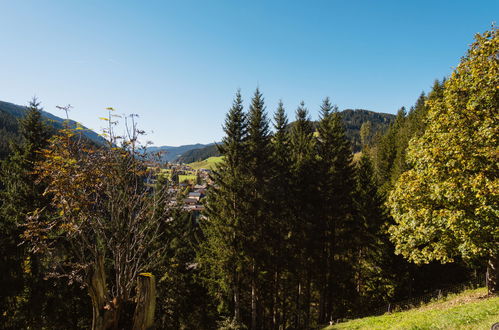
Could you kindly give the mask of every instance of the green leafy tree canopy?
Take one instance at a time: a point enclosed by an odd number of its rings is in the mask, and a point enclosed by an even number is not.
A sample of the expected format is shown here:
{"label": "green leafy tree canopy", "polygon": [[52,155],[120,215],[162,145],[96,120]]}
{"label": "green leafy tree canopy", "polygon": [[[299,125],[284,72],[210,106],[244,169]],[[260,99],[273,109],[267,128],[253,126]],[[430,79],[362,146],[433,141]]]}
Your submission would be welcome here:
{"label": "green leafy tree canopy", "polygon": [[401,175],[389,197],[388,204],[396,224],[391,227],[391,237],[396,246],[396,252],[416,263],[438,260],[442,262],[451,262],[457,255],[467,259],[497,255],[499,238],[499,213],[498,206],[499,190],[498,169],[499,107],[499,30],[495,27],[477,37],[467,54],[445,84],[442,98],[429,99],[428,126],[424,134],[409,144],[408,159],[414,167]]}

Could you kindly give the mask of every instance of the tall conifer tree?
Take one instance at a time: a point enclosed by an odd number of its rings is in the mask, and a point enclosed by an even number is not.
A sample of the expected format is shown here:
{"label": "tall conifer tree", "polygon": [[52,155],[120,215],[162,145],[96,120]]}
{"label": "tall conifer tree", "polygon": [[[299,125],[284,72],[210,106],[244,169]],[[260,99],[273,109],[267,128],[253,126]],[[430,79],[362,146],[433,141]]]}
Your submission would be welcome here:
{"label": "tall conifer tree", "polygon": [[292,253],[296,261],[294,265],[296,276],[296,289],[293,313],[293,323],[294,328],[306,327],[309,321],[310,311],[311,284],[313,268],[313,259],[316,243],[314,239],[315,231],[314,225],[316,218],[316,181],[315,174],[314,129],[304,102],[301,102],[296,111],[296,118],[291,130],[292,187],[292,210],[293,214],[292,227]]}
{"label": "tall conifer tree", "polygon": [[321,323],[331,318],[333,313],[343,312],[337,308],[344,305],[338,301],[333,301],[334,297],[345,299],[348,291],[349,265],[345,260],[351,240],[350,231],[352,227],[353,205],[354,172],[352,166],[351,146],[346,138],[341,118],[336,107],[331,104],[329,98],[325,98],[321,107],[318,128],[317,150],[318,154],[318,168],[321,178],[319,182],[320,213],[322,222],[320,228],[324,234],[320,239],[323,243],[322,250],[325,256],[324,260],[323,275],[319,280],[324,297],[321,297],[320,318]]}
{"label": "tall conifer tree", "polygon": [[245,179],[245,168],[248,156],[247,149],[247,119],[243,109],[241,93],[237,92],[234,102],[226,118],[224,128],[225,135],[219,148],[224,158],[212,175],[213,185],[208,192],[206,207],[206,219],[201,223],[205,239],[201,244],[198,256],[206,282],[210,288],[214,297],[219,301],[221,310],[227,312],[232,309],[231,313],[237,322],[242,322],[242,278],[245,265],[244,260],[243,232],[240,227],[246,216]]}
{"label": "tall conifer tree", "polygon": [[353,238],[356,247],[354,255],[355,287],[358,297],[357,304],[366,311],[374,305],[379,304],[381,300],[386,302],[393,297],[395,286],[395,281],[392,270],[391,259],[393,248],[389,241],[386,231],[388,216],[384,206],[385,200],[379,192],[379,186],[376,181],[371,161],[367,155],[363,154],[356,165],[355,200],[356,234]]}
{"label": "tall conifer tree", "polygon": [[[27,250],[20,246],[23,227],[29,214],[38,208],[49,206],[49,201],[43,194],[46,184],[37,181],[37,177],[34,173],[36,163],[41,157],[39,152],[46,146],[50,133],[48,126],[42,122],[39,102],[34,98],[29,105],[25,117],[20,120],[20,130],[22,141],[20,145],[13,145],[13,154],[2,163],[1,180],[5,188],[1,195],[3,202],[0,212],[2,233],[1,237],[2,253],[6,253],[3,259],[10,264],[6,269],[10,268],[11,272],[2,272],[2,276],[10,277],[1,281],[8,286],[1,290],[6,296],[2,297],[3,303],[8,303],[5,309],[6,315],[13,311],[9,308],[17,308],[23,312],[26,324],[16,326],[24,327],[30,324],[41,322],[43,298],[38,295],[43,293],[43,283],[39,259],[33,256]],[[20,303],[24,302],[27,306],[14,306]],[[17,297],[9,296],[9,290],[11,295],[18,295]],[[21,321],[18,314],[17,322]],[[5,300],[11,300],[10,304]],[[4,320],[7,324],[10,320]]]}
{"label": "tall conifer tree", "polygon": [[272,323],[274,329],[281,325],[285,328],[287,322],[290,286],[289,281],[292,272],[293,256],[288,253],[290,246],[289,235],[292,231],[292,224],[290,221],[292,213],[291,210],[292,205],[291,182],[290,136],[288,128],[288,121],[282,101],[279,101],[278,107],[274,115],[274,125],[275,132],[272,138],[273,159],[272,196],[272,207],[271,230],[269,234],[273,236],[270,240],[271,244],[271,259],[274,266],[273,272],[274,278],[274,299],[272,303]]}
{"label": "tall conifer tree", "polygon": [[266,116],[263,96],[257,88],[251,102],[248,117],[248,131],[247,148],[249,155],[246,168],[246,174],[248,178],[246,189],[248,196],[248,201],[249,206],[246,221],[245,235],[248,239],[246,254],[249,256],[251,296],[251,330],[261,326],[262,322],[258,319],[258,312],[261,308],[260,304],[264,299],[263,295],[266,291],[263,287],[264,278],[262,274],[267,272],[270,265],[270,252],[267,244],[272,238],[270,232],[270,223],[271,215],[270,211],[272,167],[272,153],[268,120]]}
{"label": "tall conifer tree", "polygon": [[41,151],[48,146],[48,140],[53,133],[50,127],[43,121],[40,104],[35,97],[29,104],[25,115],[19,122],[21,137],[21,144],[12,145],[12,154],[1,164],[0,177],[1,185],[5,187],[0,193],[1,206],[0,211],[0,248],[2,256],[0,262],[2,271],[0,277],[1,288],[0,299],[0,308],[4,311],[0,318],[0,322],[9,328],[27,328],[34,325],[48,327],[68,327],[75,326],[79,306],[77,298],[71,302],[77,306],[71,309],[64,308],[72,304],[64,304],[59,301],[62,295],[70,295],[82,293],[76,288],[69,288],[56,279],[44,280],[47,270],[42,258],[28,249],[26,244],[22,244],[21,235],[25,228],[27,217],[36,210],[45,209],[44,217],[50,216],[50,196],[44,194],[47,183],[40,179],[35,170],[36,163],[42,159]]}

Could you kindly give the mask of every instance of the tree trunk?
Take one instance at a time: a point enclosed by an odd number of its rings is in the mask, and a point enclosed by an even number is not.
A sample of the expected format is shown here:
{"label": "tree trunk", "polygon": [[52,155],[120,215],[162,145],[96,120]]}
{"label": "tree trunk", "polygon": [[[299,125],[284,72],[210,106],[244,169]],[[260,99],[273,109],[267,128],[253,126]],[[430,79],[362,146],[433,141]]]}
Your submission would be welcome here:
{"label": "tree trunk", "polygon": [[150,273],[140,273],[137,280],[137,291],[136,306],[134,315],[133,330],[144,330],[151,329],[154,324],[154,316],[156,300],[155,279],[154,275]]}
{"label": "tree trunk", "polygon": [[305,300],[304,307],[305,311],[304,320],[304,327],[305,329],[309,329],[310,325],[310,316],[311,296],[311,288],[312,272],[310,268],[307,271],[307,277],[305,291]]}
{"label": "tree trunk", "polygon": [[489,294],[499,294],[499,254],[497,254],[490,257],[487,264],[486,282]]}
{"label": "tree trunk", "polygon": [[295,315],[295,328],[298,329],[300,328],[300,312],[301,314],[300,298],[302,289],[301,286],[301,282],[298,282],[297,292],[296,296]]}
{"label": "tree trunk", "polygon": [[256,285],[256,281],[255,276],[256,278],[256,272],[255,261],[253,261],[252,269],[251,288],[251,328],[252,330],[256,330],[257,328],[257,308]]}
{"label": "tree trunk", "polygon": [[274,277],[274,291],[271,311],[272,309],[272,329],[276,329],[278,324],[278,313],[279,293],[279,272],[275,270]]}
{"label": "tree trunk", "polygon": [[240,312],[240,301],[239,282],[239,278],[238,274],[234,274],[234,295],[233,293],[234,299],[234,317],[237,322],[239,322],[241,321]]}
{"label": "tree trunk", "polygon": [[287,278],[283,278],[282,294],[281,299],[281,309],[280,307],[281,313],[281,318],[280,320],[278,329],[280,330],[282,329],[286,329],[287,323],[287,314],[289,307],[288,309],[287,300],[289,296],[291,299],[290,291],[291,291],[289,286],[288,285],[289,281],[289,277],[285,277]]}
{"label": "tree trunk", "polygon": [[93,317],[92,322],[92,330],[102,330],[115,328],[117,325],[118,317],[115,304],[109,300],[104,267],[104,258],[102,255],[97,257],[96,263],[92,267],[87,279],[88,292],[91,298],[92,302]]}
{"label": "tree trunk", "polygon": [[326,322],[325,305],[326,286],[325,285],[321,285],[321,290],[319,294],[319,323],[324,323]]}

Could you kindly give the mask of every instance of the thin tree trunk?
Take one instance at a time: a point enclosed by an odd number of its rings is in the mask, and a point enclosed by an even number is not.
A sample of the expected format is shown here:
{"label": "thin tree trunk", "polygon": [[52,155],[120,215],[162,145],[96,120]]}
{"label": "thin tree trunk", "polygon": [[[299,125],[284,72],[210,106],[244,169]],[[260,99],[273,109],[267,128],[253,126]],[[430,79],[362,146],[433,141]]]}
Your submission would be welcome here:
{"label": "thin tree trunk", "polygon": [[256,330],[257,328],[257,303],[256,282],[256,272],[255,261],[253,260],[252,268],[251,289],[251,328],[252,330]]}
{"label": "thin tree trunk", "polygon": [[307,278],[305,290],[305,306],[304,304],[305,311],[304,328],[307,329],[310,327],[310,315],[311,295],[311,284],[312,272],[310,268],[307,271]]}
{"label": "thin tree trunk", "polygon": [[286,277],[283,281],[283,289],[281,299],[281,318],[280,322],[279,329],[286,329],[287,321],[287,304],[288,292],[290,291],[288,285],[289,281],[289,277]]}
{"label": "thin tree trunk", "polygon": [[488,294],[499,294],[499,254],[497,254],[490,257],[487,264],[486,282],[488,290]]}
{"label": "thin tree trunk", "polygon": [[331,226],[331,230],[329,240],[328,270],[327,271],[327,285],[326,308],[326,320],[333,320],[333,311],[334,305],[333,301],[334,291],[334,278],[335,280],[334,272],[336,248],[336,226],[333,218]]}
{"label": "thin tree trunk", "polygon": [[241,321],[240,312],[240,301],[239,282],[239,277],[235,270],[234,280],[235,278],[234,289],[234,317],[237,322],[239,322]]}
{"label": "thin tree trunk", "polygon": [[275,270],[274,279],[274,292],[272,304],[272,329],[276,329],[277,327],[278,321],[278,317],[279,287],[279,272]]}
{"label": "thin tree trunk", "polygon": [[326,286],[324,282],[325,282],[324,278],[323,277],[321,285],[321,289],[319,299],[319,323],[321,323],[321,324],[326,322],[325,307]]}
{"label": "thin tree trunk", "polygon": [[295,312],[295,328],[298,329],[300,328],[300,312],[301,308],[300,303],[301,288],[301,284],[300,282],[298,283],[296,299]]}

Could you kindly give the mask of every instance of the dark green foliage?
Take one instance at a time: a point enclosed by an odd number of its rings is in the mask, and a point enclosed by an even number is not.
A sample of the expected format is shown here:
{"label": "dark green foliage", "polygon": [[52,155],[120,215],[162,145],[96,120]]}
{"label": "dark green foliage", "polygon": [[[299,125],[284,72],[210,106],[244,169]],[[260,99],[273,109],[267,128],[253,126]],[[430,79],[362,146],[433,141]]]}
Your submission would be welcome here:
{"label": "dark green foliage", "polygon": [[383,192],[389,191],[391,188],[393,183],[392,179],[395,175],[395,169],[398,168],[403,161],[401,151],[405,150],[404,143],[406,138],[401,136],[407,134],[403,129],[406,118],[406,112],[403,106],[398,112],[395,121],[390,126],[386,134],[382,136],[375,153],[374,158],[376,166],[377,174]]}
{"label": "dark green foliage", "polygon": [[[46,186],[42,183],[36,183],[37,177],[34,173],[36,161],[40,158],[39,151],[46,146],[49,135],[46,125],[42,122],[38,103],[34,99],[30,105],[30,109],[24,119],[20,121],[20,132],[22,139],[22,145],[12,145],[14,150],[8,159],[2,162],[1,173],[1,180],[4,190],[0,192],[2,205],[0,210],[1,232],[2,269],[8,269],[10,272],[2,272],[2,291],[1,303],[8,316],[4,323],[23,324],[37,322],[41,319],[29,313],[21,315],[14,315],[23,310],[30,311],[29,305],[36,302],[39,308],[38,288],[41,280],[40,260],[25,249],[19,247],[24,224],[28,215],[37,208],[49,206],[49,200],[42,195]],[[21,306],[17,301],[22,301]]]}
{"label": "dark green foliage", "polygon": [[443,84],[445,80],[441,82],[436,80],[429,95],[421,94],[415,104],[407,114],[405,108],[401,108],[398,112],[395,120],[383,135],[378,135],[377,140],[371,145],[365,151],[371,154],[378,179],[383,193],[388,192],[401,174],[410,168],[406,158],[406,150],[411,139],[419,137],[423,134],[427,124],[426,117],[428,109],[426,104],[427,100],[441,98],[443,95]]}
{"label": "dark green foliage", "polygon": [[383,196],[379,193],[379,189],[371,162],[367,155],[363,155],[356,166],[355,198],[355,216],[357,220],[356,234],[354,238],[356,249],[354,254],[355,286],[361,308],[365,311],[377,306],[382,302],[387,302],[394,297],[396,290],[397,277],[394,271],[392,263],[393,247],[386,232],[386,228],[389,217],[385,209]]}
{"label": "dark green foliage", "polygon": [[4,111],[0,109],[0,160],[4,159],[11,153],[10,146],[11,143],[18,143],[20,139],[19,134],[18,121],[15,117]]}
{"label": "dark green foliage", "polygon": [[[342,119],[336,108],[326,98],[321,108],[320,120],[316,125],[312,122],[303,101],[296,111],[295,121],[289,126],[281,101],[274,116],[275,132],[271,136],[261,93],[257,90],[254,95],[247,115],[243,112],[241,97],[238,93],[224,125],[226,135],[219,149],[225,159],[213,174],[214,185],[208,192],[206,219],[202,223],[204,237],[198,256],[203,276],[212,296],[218,300],[221,314],[256,329],[284,327],[303,328],[313,327],[330,319],[347,315],[357,302],[372,303],[375,299],[371,290],[384,280],[377,262],[383,261],[378,252],[381,221],[385,220],[381,206],[367,200],[353,200],[358,188],[352,160],[352,148],[346,135]],[[366,196],[378,198],[372,194],[373,187],[369,186]],[[352,115],[351,127],[359,124]],[[364,267],[357,267],[354,262],[362,262]],[[360,254],[361,246],[368,250]]]}
{"label": "dark green foliage", "polygon": [[259,312],[265,304],[266,300],[271,299],[272,295],[266,297],[265,283],[269,280],[267,270],[271,268],[271,255],[268,246],[272,239],[271,211],[272,191],[270,184],[273,176],[272,165],[272,152],[268,120],[266,116],[263,96],[257,88],[250,105],[248,115],[248,128],[247,149],[249,156],[245,165],[246,189],[248,208],[242,227],[245,239],[244,253],[247,254],[249,278],[251,290],[251,329],[261,328],[264,324],[258,316]]}
{"label": "dark green foliage", "polygon": [[157,319],[156,324],[159,329],[214,329],[216,316],[216,307],[206,289],[198,279],[199,273],[199,267],[195,260],[198,245],[203,239],[201,230],[193,214],[180,210],[174,210],[170,221],[164,224],[166,235],[169,239],[167,248],[163,256],[164,260],[153,273],[158,274],[157,289]]}
{"label": "dark green foliage", "polygon": [[[349,141],[351,146],[351,151],[355,153],[362,149],[361,132],[362,125],[369,123],[371,139],[377,134],[383,134],[394,120],[396,116],[391,114],[379,113],[367,110],[357,109],[353,110],[351,109],[347,109],[340,112],[338,112],[344,129],[345,135]],[[318,122],[312,122],[314,129],[318,128]],[[293,122],[288,125],[293,126],[295,122]]]}
{"label": "dark green foliage", "polygon": [[[50,203],[49,196],[44,195],[45,183],[39,180],[35,170],[35,163],[41,159],[40,151],[46,147],[52,130],[42,120],[41,111],[38,103],[35,99],[30,103],[26,116],[19,121],[19,131],[22,139],[20,144],[12,144],[12,154],[2,163],[0,179],[4,188],[1,192],[0,231],[1,268],[7,271],[2,271],[0,303],[0,308],[4,314],[0,315],[3,324],[8,328],[26,328],[36,324],[40,327],[77,327],[81,311],[85,305],[77,295],[82,295],[82,291],[76,287],[69,287],[59,279],[45,279],[47,270],[43,257],[31,252],[26,245],[21,245],[21,237],[27,217],[37,209],[50,209]],[[63,303],[63,299],[67,300],[73,293],[77,296],[70,304]],[[81,319],[80,325],[85,326],[85,320]]]}
{"label": "dark green foliage", "polygon": [[270,279],[267,283],[268,300],[267,309],[268,321],[266,322],[267,328],[274,328],[281,324],[285,324],[295,309],[294,304],[294,294],[293,289],[296,283],[296,275],[297,249],[294,237],[296,227],[294,220],[292,207],[293,203],[291,164],[291,158],[290,131],[286,128],[288,123],[283,104],[280,100],[274,116],[274,128],[275,132],[272,138],[272,176],[270,184],[271,189],[270,210],[271,215],[268,220],[267,247],[270,253],[270,265],[267,269]]}
{"label": "dark green foliage", "polygon": [[245,214],[247,207],[245,195],[245,173],[244,169],[247,159],[246,143],[247,139],[247,121],[243,108],[241,94],[238,92],[225,121],[224,128],[225,136],[219,148],[221,153],[225,156],[223,162],[213,174],[214,185],[207,194],[206,213],[207,219],[201,223],[205,239],[201,244],[198,257],[204,283],[218,304],[219,311],[222,315],[233,316],[238,323],[242,319],[242,277],[245,267],[242,224],[245,219]]}
{"label": "dark green foliage", "polygon": [[369,122],[371,126],[371,132],[372,136],[378,133],[383,133],[395,119],[395,116],[391,114],[381,113],[360,109],[350,110],[352,109],[347,109],[340,112],[340,115],[344,126],[345,134],[351,144],[352,151],[355,152],[361,151],[362,147],[360,131],[363,124]]}
{"label": "dark green foliage", "polygon": [[339,296],[351,302],[353,294],[353,287],[350,282],[351,278],[353,259],[351,253],[355,248],[355,237],[358,237],[359,227],[354,216],[353,194],[355,185],[350,144],[345,135],[345,131],[337,108],[332,106],[328,98],[323,101],[320,112],[320,120],[318,126],[317,153],[318,157],[317,168],[321,178],[318,184],[319,191],[317,195],[320,200],[320,216],[322,220],[323,244],[321,250],[323,254],[323,276],[319,280],[323,292],[320,321],[324,322],[332,317],[337,317],[339,313],[345,313],[346,304],[334,296]]}
{"label": "dark green foliage", "polygon": [[303,101],[296,110],[296,118],[291,130],[290,138],[291,160],[291,186],[290,207],[292,214],[291,221],[291,233],[290,244],[293,258],[292,265],[296,269],[293,289],[296,293],[296,297],[291,309],[292,324],[296,328],[310,325],[310,304],[312,292],[312,279],[316,258],[317,246],[319,242],[317,238],[321,233],[318,227],[317,207],[318,203],[317,194],[317,176],[315,170],[316,162],[315,151],[314,128]]}

